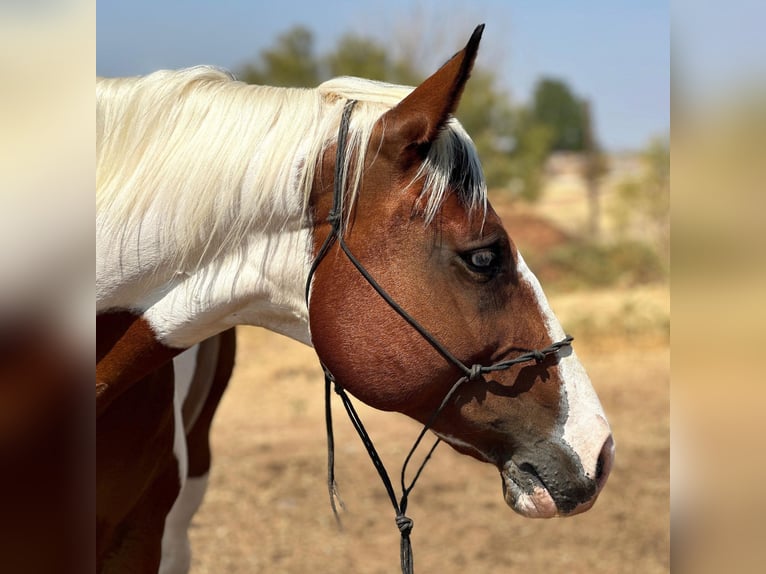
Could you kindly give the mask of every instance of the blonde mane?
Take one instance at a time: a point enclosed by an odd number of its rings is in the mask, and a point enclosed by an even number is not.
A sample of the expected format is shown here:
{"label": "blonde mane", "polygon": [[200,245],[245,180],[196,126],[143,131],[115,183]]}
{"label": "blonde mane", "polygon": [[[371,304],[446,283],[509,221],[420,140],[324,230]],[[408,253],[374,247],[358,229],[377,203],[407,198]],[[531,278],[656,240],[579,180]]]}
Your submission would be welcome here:
{"label": "blonde mane", "polygon": [[[272,220],[285,217],[296,198],[288,197],[287,189],[299,189],[304,217],[314,176],[323,152],[334,143],[345,100],[359,100],[352,115],[348,139],[347,171],[350,175],[348,203],[353,203],[359,188],[367,148],[375,121],[413,89],[355,78],[338,78],[324,83],[315,89],[290,89],[248,85],[235,80],[229,73],[210,67],[197,67],[179,71],[162,71],[138,78],[98,79],[97,86],[97,215],[99,225],[121,248],[128,229],[140,229],[148,216],[163,219],[155,222],[157,245],[172,246],[173,264],[177,270],[191,270],[230,247],[240,245],[250,232],[253,219],[287,227],[295,222]],[[423,196],[426,222],[430,224],[450,190],[458,190],[468,209],[486,206],[486,187],[474,145],[459,123],[451,118],[429,153],[416,179],[425,178]]]}

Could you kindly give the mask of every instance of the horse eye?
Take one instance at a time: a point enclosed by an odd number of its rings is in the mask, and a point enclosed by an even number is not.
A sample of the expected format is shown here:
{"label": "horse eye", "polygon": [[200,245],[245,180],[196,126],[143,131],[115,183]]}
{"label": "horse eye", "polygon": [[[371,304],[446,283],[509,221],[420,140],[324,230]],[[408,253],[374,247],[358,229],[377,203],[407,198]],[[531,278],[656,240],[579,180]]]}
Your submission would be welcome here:
{"label": "horse eye", "polygon": [[497,260],[497,255],[495,251],[491,249],[480,249],[466,254],[465,260],[469,267],[473,270],[480,273],[487,273],[493,271]]}

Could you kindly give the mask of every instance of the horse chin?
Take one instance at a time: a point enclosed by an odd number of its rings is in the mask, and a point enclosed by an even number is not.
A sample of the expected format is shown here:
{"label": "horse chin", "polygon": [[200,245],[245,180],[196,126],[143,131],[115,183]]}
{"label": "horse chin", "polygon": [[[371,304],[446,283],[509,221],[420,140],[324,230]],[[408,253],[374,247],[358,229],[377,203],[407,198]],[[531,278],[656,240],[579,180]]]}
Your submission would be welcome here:
{"label": "horse chin", "polygon": [[535,474],[522,471],[514,462],[507,462],[500,472],[502,480],[504,500],[516,513],[529,518],[551,518],[561,515],[553,498],[548,490]]}

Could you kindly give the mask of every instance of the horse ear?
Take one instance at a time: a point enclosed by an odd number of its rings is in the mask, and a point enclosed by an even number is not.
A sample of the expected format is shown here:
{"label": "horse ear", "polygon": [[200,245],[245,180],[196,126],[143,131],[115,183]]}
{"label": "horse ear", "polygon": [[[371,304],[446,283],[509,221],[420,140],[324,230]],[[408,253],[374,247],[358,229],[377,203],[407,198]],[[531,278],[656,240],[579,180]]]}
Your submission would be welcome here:
{"label": "horse ear", "polygon": [[477,54],[480,41],[484,28],[484,23],[475,29],[465,48],[456,54],[436,72],[429,77],[398,104],[382,116],[380,120],[384,130],[386,141],[400,149],[424,146],[434,141],[451,114],[456,110],[465,85],[469,77]]}

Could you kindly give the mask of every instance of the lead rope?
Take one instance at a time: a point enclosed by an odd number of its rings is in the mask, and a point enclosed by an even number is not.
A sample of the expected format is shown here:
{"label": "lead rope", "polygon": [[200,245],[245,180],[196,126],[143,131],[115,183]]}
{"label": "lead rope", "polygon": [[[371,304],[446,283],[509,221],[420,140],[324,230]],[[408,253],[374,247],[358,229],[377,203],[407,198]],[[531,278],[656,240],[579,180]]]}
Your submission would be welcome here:
{"label": "lead rope", "polygon": [[333,243],[337,241],[341,249],[359,272],[381,297],[437,351],[449,362],[456,366],[463,374],[446,394],[438,407],[423,426],[406,457],[401,470],[400,480],[402,495],[398,501],[388,473],[376,449],[348,395],[326,366],[322,364],[325,381],[325,412],[328,453],[328,489],[331,505],[337,524],[341,525],[338,507],[344,508],[335,480],[334,437],[331,403],[331,391],[332,387],[340,398],[347,413],[383,483],[395,512],[395,521],[401,535],[400,548],[402,574],[413,574],[414,563],[410,537],[414,522],[406,514],[409,495],[441,439],[436,440],[420,464],[411,482],[406,485],[406,469],[425,435],[460,386],[465,382],[479,380],[486,374],[506,369],[518,364],[534,361],[539,364],[548,356],[571,344],[573,338],[568,335],[563,339],[541,350],[534,350],[513,359],[499,362],[488,366],[477,364],[468,367],[453,355],[429,332],[401,307],[394,300],[374,279],[348,248],[341,233],[342,221],[342,201],[346,178],[344,158],[351,113],[357,101],[351,99],[345,103],[340,123],[337,141],[333,206],[327,218],[331,228],[310,268],[306,285],[306,300],[308,305],[312,278]]}

